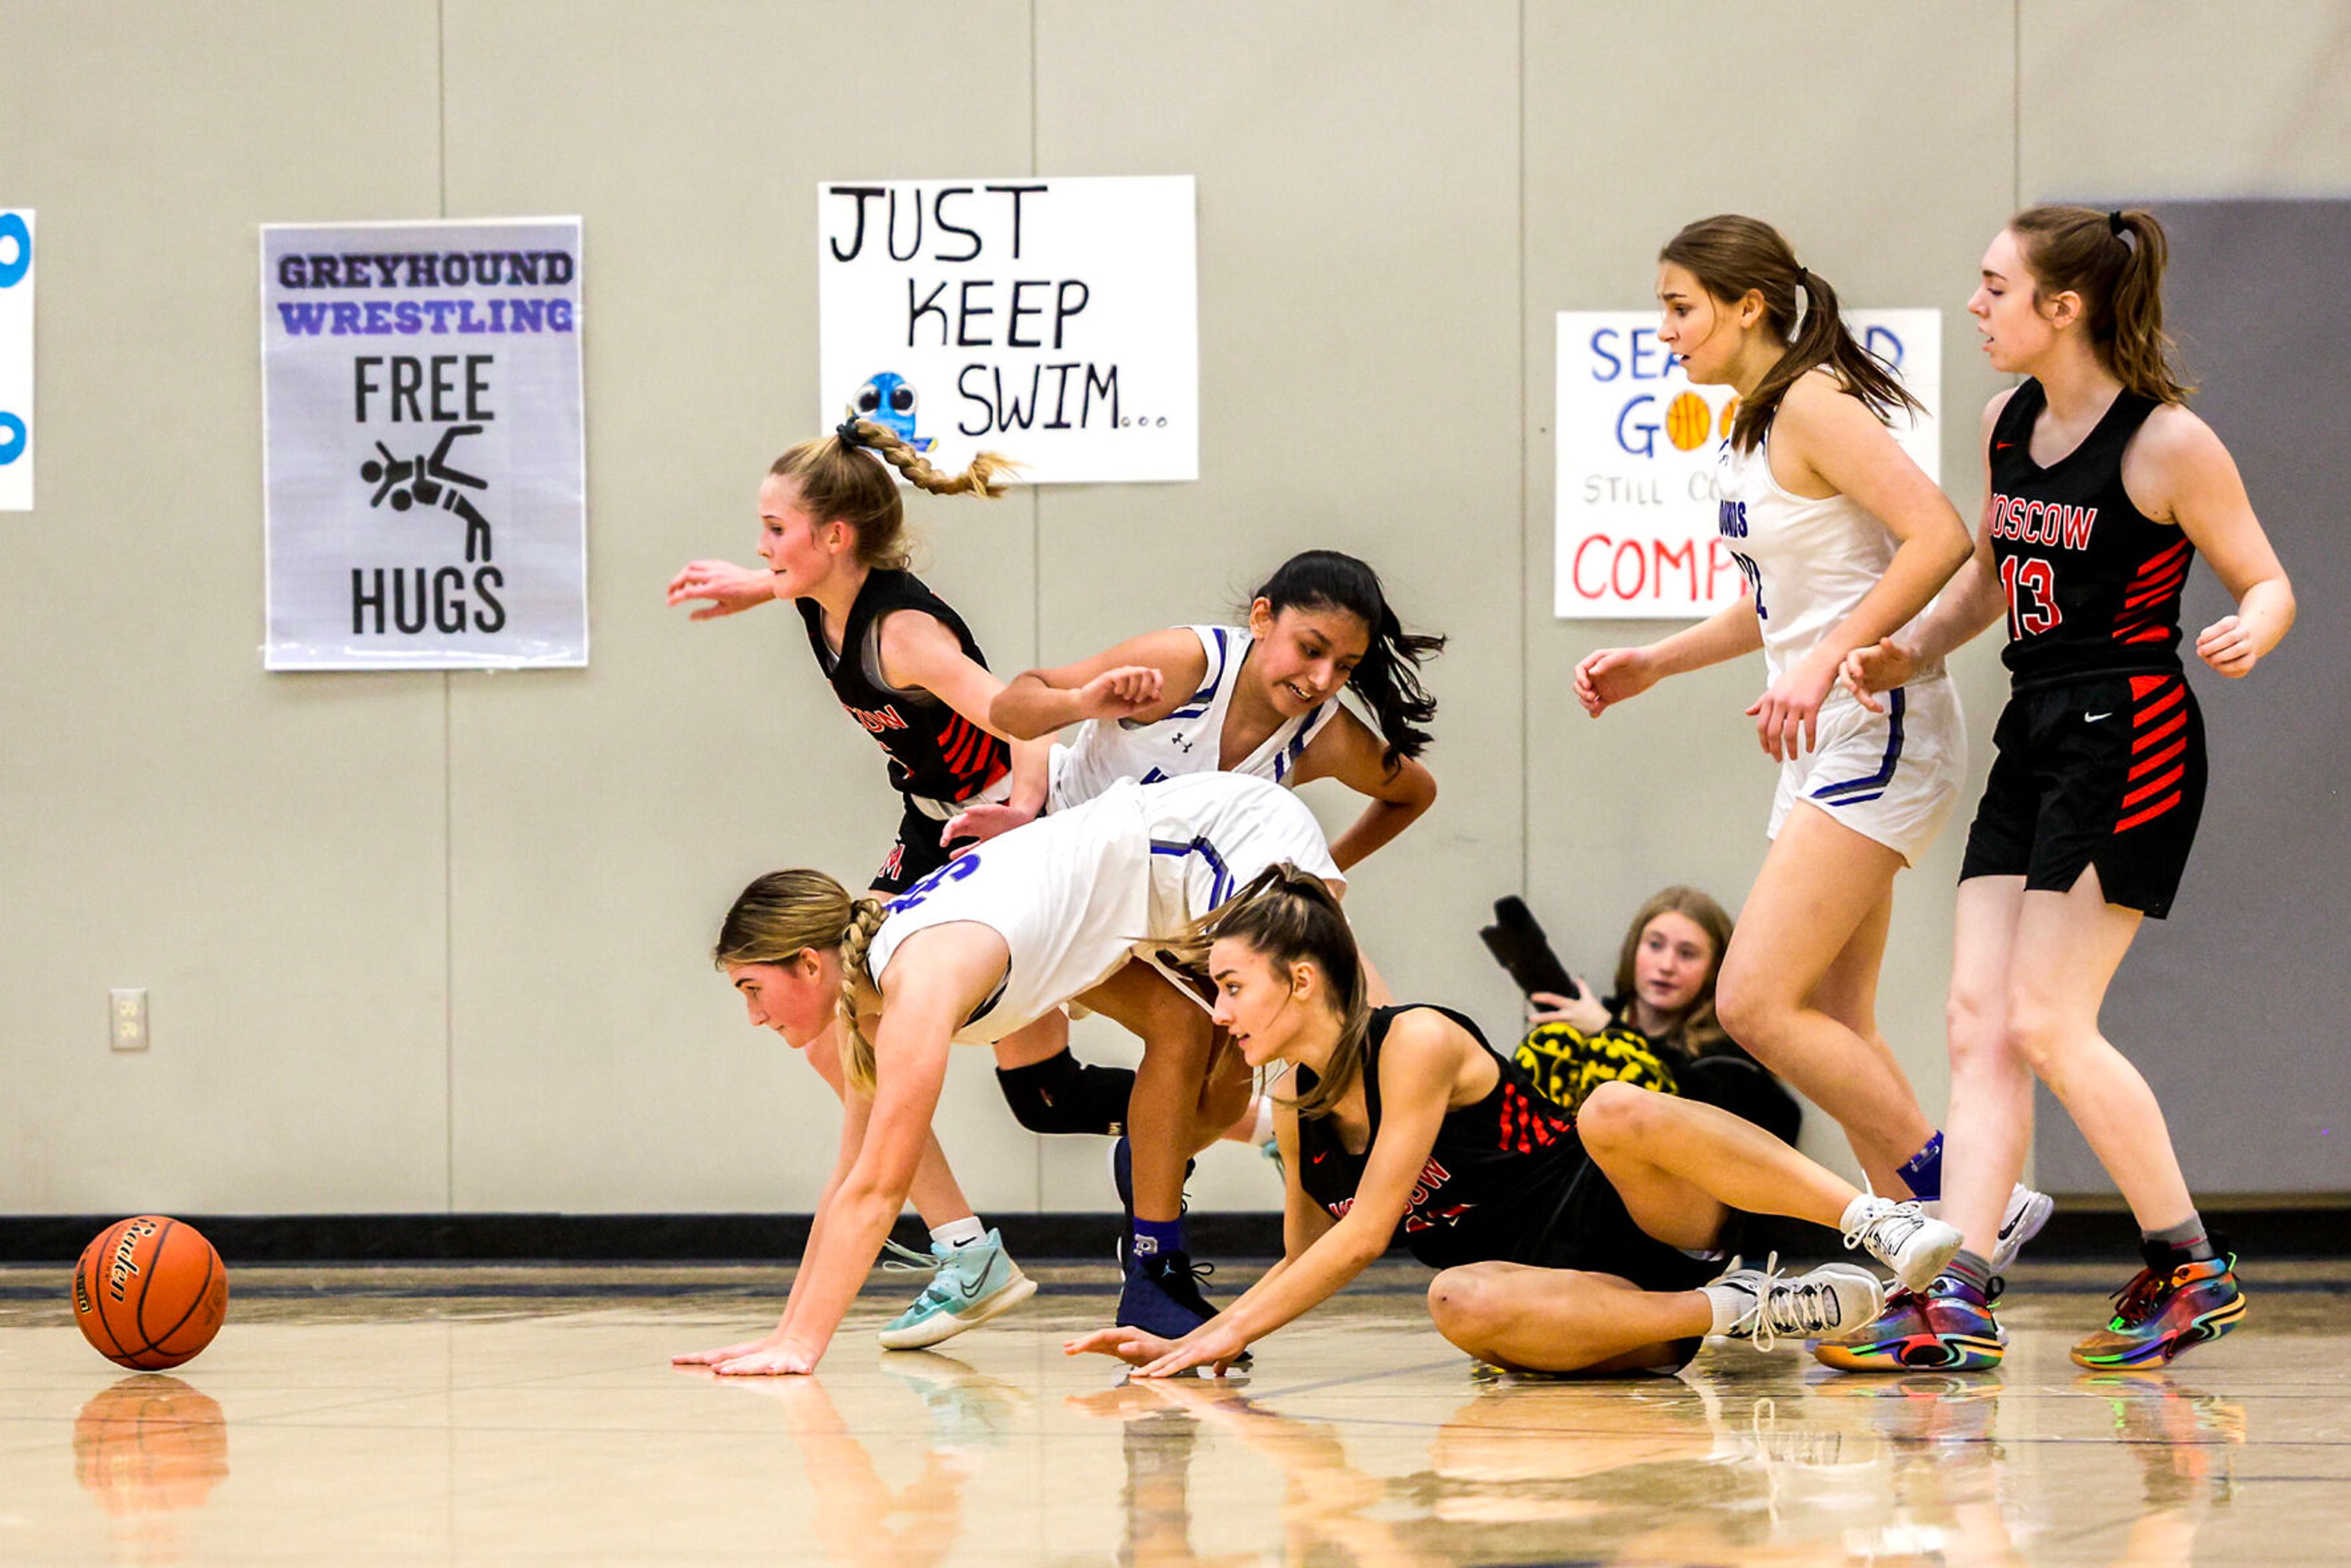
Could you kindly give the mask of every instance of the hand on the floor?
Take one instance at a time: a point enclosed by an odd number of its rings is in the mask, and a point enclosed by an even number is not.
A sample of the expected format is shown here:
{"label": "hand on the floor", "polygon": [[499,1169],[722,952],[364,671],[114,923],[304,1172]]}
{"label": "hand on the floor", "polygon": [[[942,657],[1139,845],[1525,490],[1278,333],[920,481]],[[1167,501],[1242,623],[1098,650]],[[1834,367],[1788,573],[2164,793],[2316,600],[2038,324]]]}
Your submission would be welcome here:
{"label": "hand on the floor", "polygon": [[1246,1341],[1220,1317],[1210,1319],[1155,1359],[1139,1367],[1134,1375],[1144,1378],[1168,1377],[1188,1369],[1212,1364],[1215,1375],[1220,1377],[1249,1348]]}
{"label": "hand on the floor", "polygon": [[769,1348],[775,1342],[768,1337],[764,1336],[717,1349],[674,1355],[673,1365],[713,1365]]}
{"label": "hand on the floor", "polygon": [[716,1364],[715,1370],[721,1376],[798,1375],[813,1373],[821,1353],[787,1341]]}
{"label": "hand on the floor", "polygon": [[1102,1354],[1120,1358],[1131,1365],[1139,1367],[1161,1358],[1176,1346],[1176,1343],[1133,1327],[1122,1325],[1093,1332],[1064,1342],[1064,1354],[1074,1355],[1089,1353]]}

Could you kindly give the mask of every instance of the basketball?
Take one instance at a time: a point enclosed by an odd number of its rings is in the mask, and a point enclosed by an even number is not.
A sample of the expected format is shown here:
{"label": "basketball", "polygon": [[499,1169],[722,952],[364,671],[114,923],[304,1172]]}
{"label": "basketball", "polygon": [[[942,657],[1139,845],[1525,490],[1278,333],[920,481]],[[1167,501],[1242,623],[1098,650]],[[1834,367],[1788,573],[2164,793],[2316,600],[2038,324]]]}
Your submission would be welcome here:
{"label": "basketball", "polygon": [[1667,418],[1667,434],[1674,445],[1681,451],[1694,451],[1706,441],[1714,418],[1704,398],[1693,391],[1679,393],[1668,407]]}
{"label": "basketball", "polygon": [[99,1234],[84,1250],[75,1270],[73,1298],[76,1321],[87,1341],[110,1360],[132,1370],[157,1371],[180,1365],[209,1345],[225,1319],[228,1293],[225,1268],[213,1246],[192,1226],[165,1217],[140,1216],[118,1222]]}

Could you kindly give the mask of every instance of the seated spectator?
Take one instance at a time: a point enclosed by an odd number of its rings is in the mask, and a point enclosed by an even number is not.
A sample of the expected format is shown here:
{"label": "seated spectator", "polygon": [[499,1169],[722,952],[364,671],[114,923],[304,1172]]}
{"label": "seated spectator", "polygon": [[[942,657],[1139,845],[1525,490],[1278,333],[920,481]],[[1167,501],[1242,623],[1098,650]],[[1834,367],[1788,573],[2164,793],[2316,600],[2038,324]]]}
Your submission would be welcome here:
{"label": "seated spectator", "polygon": [[1652,896],[1636,914],[1623,941],[1611,995],[1603,998],[1579,976],[1580,997],[1572,999],[1546,991],[1530,997],[1531,1030],[1514,1054],[1556,1103],[1573,1111],[1602,1082],[1616,1081],[1719,1106],[1793,1144],[1802,1113],[1793,1097],[1724,1031],[1716,1015],[1716,977],[1732,933],[1732,920],[1715,899],[1697,889],[1674,885]]}

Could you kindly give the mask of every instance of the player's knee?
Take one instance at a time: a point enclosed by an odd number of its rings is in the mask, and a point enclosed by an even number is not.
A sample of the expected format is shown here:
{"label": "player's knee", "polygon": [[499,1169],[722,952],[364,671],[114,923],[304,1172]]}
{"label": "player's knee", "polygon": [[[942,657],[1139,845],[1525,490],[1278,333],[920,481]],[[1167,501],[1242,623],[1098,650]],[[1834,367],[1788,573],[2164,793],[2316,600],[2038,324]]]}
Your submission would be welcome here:
{"label": "player's knee", "polygon": [[1499,1278],[1503,1268],[1492,1263],[1478,1263],[1447,1269],[1438,1273],[1428,1287],[1427,1302],[1433,1322],[1440,1333],[1457,1346],[1475,1354],[1489,1343],[1501,1317]]}
{"label": "player's knee", "polygon": [[1052,1057],[1020,1068],[997,1070],[999,1087],[1019,1124],[1033,1134],[1114,1135],[1123,1126],[1134,1076],[1131,1071],[1081,1063],[1066,1050]]}
{"label": "player's knee", "polygon": [[1949,1051],[1955,1070],[1968,1066],[1986,1064],[2006,1054],[2004,1026],[2006,1010],[1999,996],[1970,988],[1954,988],[1947,1001],[1946,1011]]}
{"label": "player's knee", "polygon": [[2071,1029],[2062,1012],[2029,997],[2010,998],[1998,1036],[2003,1049],[2030,1066],[2037,1076],[2047,1079],[2063,1072],[2069,1052]]}
{"label": "player's knee", "polygon": [[1618,1080],[1596,1085],[1577,1110],[1577,1131],[1587,1148],[1627,1148],[1638,1145],[1656,1127],[1662,1098],[1652,1092]]}
{"label": "player's knee", "polygon": [[1777,1039],[1779,1024],[1788,1009],[1767,981],[1743,967],[1734,970],[1726,964],[1718,981],[1717,1009],[1719,1024],[1731,1037],[1759,1057],[1767,1057]]}

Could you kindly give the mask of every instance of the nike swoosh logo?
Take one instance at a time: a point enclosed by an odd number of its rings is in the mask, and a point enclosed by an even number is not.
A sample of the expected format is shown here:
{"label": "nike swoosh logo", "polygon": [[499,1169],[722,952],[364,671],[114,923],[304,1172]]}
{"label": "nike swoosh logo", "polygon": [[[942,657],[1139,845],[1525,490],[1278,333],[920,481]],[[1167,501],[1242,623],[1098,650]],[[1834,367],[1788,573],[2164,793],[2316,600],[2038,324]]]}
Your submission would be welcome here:
{"label": "nike swoosh logo", "polygon": [[2112,709],[2105,712],[2092,714],[2085,714],[2085,718],[2086,723],[2095,723],[2112,716]]}
{"label": "nike swoosh logo", "polygon": [[2011,443],[1994,442],[1995,450],[2007,450],[2017,444]]}

